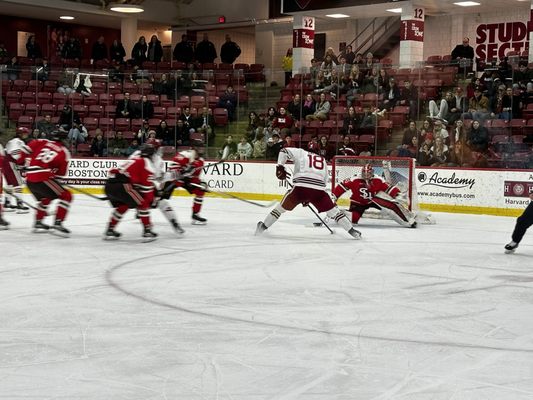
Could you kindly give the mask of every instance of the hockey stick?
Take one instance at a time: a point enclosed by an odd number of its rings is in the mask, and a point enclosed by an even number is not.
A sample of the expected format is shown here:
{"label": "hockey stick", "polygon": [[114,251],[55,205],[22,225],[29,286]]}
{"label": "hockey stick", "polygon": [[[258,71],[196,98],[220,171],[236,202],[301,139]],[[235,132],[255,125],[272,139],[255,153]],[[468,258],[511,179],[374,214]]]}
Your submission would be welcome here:
{"label": "hockey stick", "polygon": [[[334,232],[329,226],[319,215],[315,209],[309,204],[305,205],[307,206],[303,206],[311,210],[323,226],[327,228],[331,234],[334,234]],[[289,187],[293,188],[293,185],[289,182],[286,183],[290,186]]]}
{"label": "hockey stick", "polygon": [[6,191],[6,194],[8,194],[14,198],[18,202],[22,203],[35,210],[38,210],[38,208],[30,203],[21,198],[17,195],[15,193]]}
{"label": "hockey stick", "polygon": [[68,188],[75,191],[88,196],[95,199],[103,201],[107,201],[109,199],[106,197],[100,197],[93,194],[77,187],[67,184],[59,182],[55,180],[54,179],[55,182]]}
{"label": "hockey stick", "polygon": [[271,201],[270,203],[266,204],[262,204],[254,201],[248,200],[243,198],[227,192],[217,191],[211,190],[201,185],[190,183],[189,185],[200,189],[205,191],[206,192],[217,194],[241,201],[250,204],[260,207],[265,208],[270,208],[274,203],[275,205],[276,201]]}

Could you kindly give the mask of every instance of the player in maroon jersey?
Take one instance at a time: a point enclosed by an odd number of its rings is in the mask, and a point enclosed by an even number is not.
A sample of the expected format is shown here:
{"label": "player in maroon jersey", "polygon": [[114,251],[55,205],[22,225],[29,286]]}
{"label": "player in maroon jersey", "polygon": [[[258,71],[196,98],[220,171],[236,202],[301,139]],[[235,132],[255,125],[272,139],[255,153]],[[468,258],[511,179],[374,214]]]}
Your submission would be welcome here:
{"label": "player in maroon jersey", "polygon": [[169,167],[169,170],[174,171],[177,175],[174,184],[163,189],[164,196],[170,196],[174,188],[182,187],[195,196],[193,201],[192,212],[192,218],[193,224],[200,225],[205,225],[207,220],[199,215],[203,204],[204,195],[207,190],[207,186],[200,178],[204,164],[204,160],[199,155],[197,149],[192,149],[177,153]]}
{"label": "player in maroon jersey", "polygon": [[386,182],[380,177],[375,176],[372,165],[370,164],[365,164],[362,169],[359,177],[357,176],[345,180],[336,186],[333,191],[333,195],[338,198],[347,191],[351,192],[349,209],[352,213],[352,223],[357,224],[359,220],[365,211],[370,208],[374,208],[383,212],[403,226],[414,228],[416,227],[415,216],[396,200],[400,192],[399,188]]}
{"label": "player in maroon jersey", "polygon": [[[63,223],[66,218],[72,199],[72,194],[58,182],[55,178],[65,176],[68,170],[68,165],[70,157],[70,153],[62,142],[64,138],[62,132],[57,131],[52,133],[51,140],[39,139],[31,141],[28,146],[32,150],[27,162],[26,174],[27,186],[38,202],[37,205],[36,220],[34,226],[34,232],[44,232],[49,230],[53,233],[65,237],[69,237],[70,231],[63,226]],[[55,216],[55,223],[51,226],[44,224],[42,220],[48,215],[48,206],[55,199],[59,200]]]}
{"label": "player in maroon jersey", "polygon": [[144,228],[143,237],[149,240],[154,240],[158,235],[151,230],[152,227],[149,210],[155,195],[155,186],[154,182],[156,169],[151,158],[155,155],[155,147],[151,144],[145,143],[141,149],[138,157],[134,157],[127,160],[118,168],[114,168],[110,170],[108,179],[105,186],[105,192],[109,200],[114,208],[104,239],[118,239],[121,235],[115,228],[129,208],[133,208],[137,209],[139,218]]}
{"label": "player in maroon jersey", "polygon": [[0,230],[4,230],[8,229],[9,225],[9,223],[3,219],[3,206],[4,208],[3,199],[3,185],[2,178],[3,180],[2,170],[2,166],[5,155],[4,150],[2,145],[0,143]]}

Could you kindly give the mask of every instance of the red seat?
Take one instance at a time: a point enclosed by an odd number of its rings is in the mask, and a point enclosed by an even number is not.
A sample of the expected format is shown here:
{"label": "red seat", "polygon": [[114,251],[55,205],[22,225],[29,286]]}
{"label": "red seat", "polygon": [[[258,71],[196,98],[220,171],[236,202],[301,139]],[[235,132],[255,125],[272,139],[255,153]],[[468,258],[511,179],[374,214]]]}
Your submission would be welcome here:
{"label": "red seat", "polygon": [[90,156],[91,154],[91,144],[87,143],[81,143],[77,145],[77,149],[76,149],[78,157],[79,156]]}
{"label": "red seat", "polygon": [[34,120],[33,116],[25,115],[23,115],[19,117],[17,121],[17,126],[20,127],[24,127],[30,129],[32,129],[34,124]]}
{"label": "red seat", "polygon": [[84,117],[89,116],[89,111],[88,106],[79,104],[73,106],[73,111],[79,115],[79,117],[83,119]]}
{"label": "red seat", "polygon": [[[99,99],[98,104],[105,106],[114,104],[114,96],[113,94],[105,93],[101,93],[103,94],[99,94]],[[119,96],[118,93],[117,96]]]}
{"label": "red seat", "polygon": [[123,87],[123,93],[128,93],[132,94],[134,93],[138,93],[138,88],[136,83],[132,82],[124,82]]}
{"label": "red seat", "polygon": [[57,111],[57,106],[54,104],[43,104],[41,107],[41,115],[46,116],[46,115],[55,116],[55,115]]}
{"label": "red seat", "polygon": [[[159,126],[160,122],[161,124],[161,119],[157,118],[152,118],[148,120],[149,126],[150,128],[154,129]],[[168,121],[167,122],[168,124]]]}
{"label": "red seat", "polygon": [[166,117],[168,118],[172,118],[176,119],[181,113],[182,112],[182,108],[180,107],[168,107],[166,113]]}
{"label": "red seat", "polygon": [[169,62],[164,61],[157,63],[157,70],[160,71],[170,71],[171,69],[171,63]]}
{"label": "red seat", "polygon": [[185,107],[190,106],[190,100],[189,96],[179,96],[181,97],[177,100],[175,105],[178,107],[184,108]]}
{"label": "red seat", "polygon": [[112,105],[108,105],[104,106],[104,116],[109,117],[114,117],[116,113],[116,106],[111,104]]}
{"label": "red seat", "polygon": [[67,103],[73,106],[77,104],[82,104],[83,101],[83,97],[80,93],[75,92],[71,93],[67,96]]}
{"label": "red seat", "polygon": [[21,102],[25,104],[33,103],[37,103],[37,97],[36,92],[26,91],[21,93]]}
{"label": "red seat", "polygon": [[373,107],[377,106],[379,99],[379,97],[377,93],[365,93],[363,99],[362,97],[361,103],[363,107]]}
{"label": "red seat", "polygon": [[392,111],[391,110],[388,114],[389,119],[392,121],[394,127],[402,127],[405,125],[409,115],[409,107],[407,106],[395,106]]}
{"label": "red seat", "polygon": [[145,70],[156,71],[157,66],[155,62],[151,61],[144,61],[142,64],[142,68]]}
{"label": "red seat", "polygon": [[[98,119],[98,124],[99,128],[103,130],[105,132],[112,130],[113,130],[115,124],[114,123],[114,119],[112,118],[106,117],[102,117]],[[128,124],[128,129],[129,127],[129,122]]]}
{"label": "red seat", "polygon": [[191,107],[197,108],[201,108],[205,106],[206,105],[206,101],[205,96],[193,95],[190,99],[191,103]]}
{"label": "red seat", "polygon": [[134,118],[136,119],[131,119],[131,124],[130,129],[135,132],[138,132],[141,128],[143,124],[143,120],[139,118]]}
{"label": "red seat", "polygon": [[191,133],[190,138],[191,145],[196,146],[201,146],[205,144],[205,137],[203,133],[196,132],[192,132],[194,133]]}
{"label": "red seat", "polygon": [[98,119],[93,117],[86,117],[84,118],[83,119],[83,123],[87,130],[93,130],[97,128],[98,126]]}
{"label": "red seat", "polygon": [[26,89],[28,85],[28,82],[25,80],[19,79],[15,79],[12,84],[11,89],[15,91],[24,92]]}
{"label": "red seat", "polygon": [[228,113],[226,109],[224,108],[215,108],[213,112],[214,121],[216,126],[226,126],[228,123]]}
{"label": "red seat", "polygon": [[381,120],[378,122],[377,133],[377,140],[380,142],[387,142],[390,140],[392,136],[393,122],[392,120]]}
{"label": "red seat", "polygon": [[161,107],[157,106],[155,107],[154,108],[154,112],[153,117],[156,118],[164,119],[166,117],[167,113],[167,111],[165,107]]}
{"label": "red seat", "polygon": [[159,95],[155,94],[148,94],[147,96],[147,100],[151,102],[154,106],[159,106],[160,104],[160,100]]}
{"label": "red seat", "polygon": [[38,93],[37,94],[37,103],[41,105],[43,104],[47,104],[52,103],[52,94],[48,92],[40,92]]}
{"label": "red seat", "polygon": [[143,82],[138,85],[138,90],[140,94],[146,95],[151,94],[152,90],[152,84],[147,82]]}
{"label": "red seat", "polygon": [[25,109],[25,105],[21,103],[12,103],[9,105],[8,116],[9,120],[18,120],[20,116],[24,114]]}
{"label": "red seat", "polygon": [[92,83],[91,92],[96,94],[100,94],[108,92],[107,91],[107,86],[105,82],[93,81]]}
{"label": "red seat", "polygon": [[7,91],[6,95],[6,99],[5,101],[7,106],[9,107],[10,104],[15,103],[20,103],[21,97],[21,93],[17,91]]}
{"label": "red seat", "polygon": [[322,122],[320,121],[315,120],[308,122],[306,126],[305,127],[305,132],[306,134],[310,134],[313,136],[318,135],[318,131],[321,126],[322,126]]}
{"label": "red seat", "polygon": [[527,122],[525,119],[511,119],[510,124],[511,131],[511,135],[522,135],[523,133],[523,127],[526,126]]}
{"label": "red seat", "polygon": [[61,93],[54,93],[52,96],[52,103],[58,106],[62,106],[62,105],[67,103],[67,97],[65,94]]}
{"label": "red seat", "polygon": [[130,130],[130,119],[128,118],[116,118],[115,121],[114,126],[117,131],[123,131]]}
{"label": "red seat", "polygon": [[103,116],[104,110],[103,106],[96,104],[88,107],[88,116],[99,118]]}
{"label": "red seat", "polygon": [[167,95],[160,95],[160,105],[164,107],[170,107],[174,106],[174,100],[167,97]]}
{"label": "red seat", "polygon": [[41,81],[37,80],[29,80],[28,83],[28,89],[32,90],[33,91],[38,92],[42,90],[43,84]]}
{"label": "red seat", "polygon": [[122,84],[118,82],[110,82],[107,87],[108,88],[107,93],[115,94],[122,93]]}

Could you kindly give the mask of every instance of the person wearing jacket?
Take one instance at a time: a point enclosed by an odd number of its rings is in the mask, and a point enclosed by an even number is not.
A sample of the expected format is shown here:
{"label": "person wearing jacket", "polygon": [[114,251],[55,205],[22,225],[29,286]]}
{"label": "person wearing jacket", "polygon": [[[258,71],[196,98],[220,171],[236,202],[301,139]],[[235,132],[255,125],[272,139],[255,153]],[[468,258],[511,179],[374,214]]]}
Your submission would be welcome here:
{"label": "person wearing jacket", "polygon": [[152,35],[150,43],[148,45],[147,60],[149,61],[156,62],[160,62],[162,58],[163,54],[163,50],[161,44],[161,43],[156,35]]}
{"label": "person wearing jacket", "polygon": [[240,56],[241,52],[240,48],[235,42],[231,41],[231,38],[229,34],[226,34],[225,43],[221,47],[220,56],[222,63],[233,64],[238,57]]}
{"label": "person wearing jacket", "polygon": [[148,47],[144,36],[141,36],[138,41],[134,46],[131,53],[131,57],[134,62],[136,66],[141,66],[143,62],[147,59],[146,54]]}

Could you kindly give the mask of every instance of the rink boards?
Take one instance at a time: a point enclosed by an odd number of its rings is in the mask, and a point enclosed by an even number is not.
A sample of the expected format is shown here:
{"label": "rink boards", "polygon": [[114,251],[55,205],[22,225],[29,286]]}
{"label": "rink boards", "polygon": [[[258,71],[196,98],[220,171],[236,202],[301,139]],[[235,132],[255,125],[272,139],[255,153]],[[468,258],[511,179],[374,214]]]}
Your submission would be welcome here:
{"label": "rink boards", "polygon": [[[533,172],[524,170],[455,169],[451,168],[431,168],[419,167],[416,171],[416,187],[420,208],[433,211],[517,216],[529,202],[529,193],[533,193]],[[275,163],[231,161],[218,164],[214,161],[207,161],[203,171],[203,178],[213,192],[219,191],[232,193],[247,199],[258,200],[280,199],[288,188],[287,184],[275,178]],[[71,160],[66,183],[81,186],[95,193],[101,193],[110,168],[120,165],[123,159],[76,158]],[[178,190],[175,195],[185,195],[186,191]]]}

